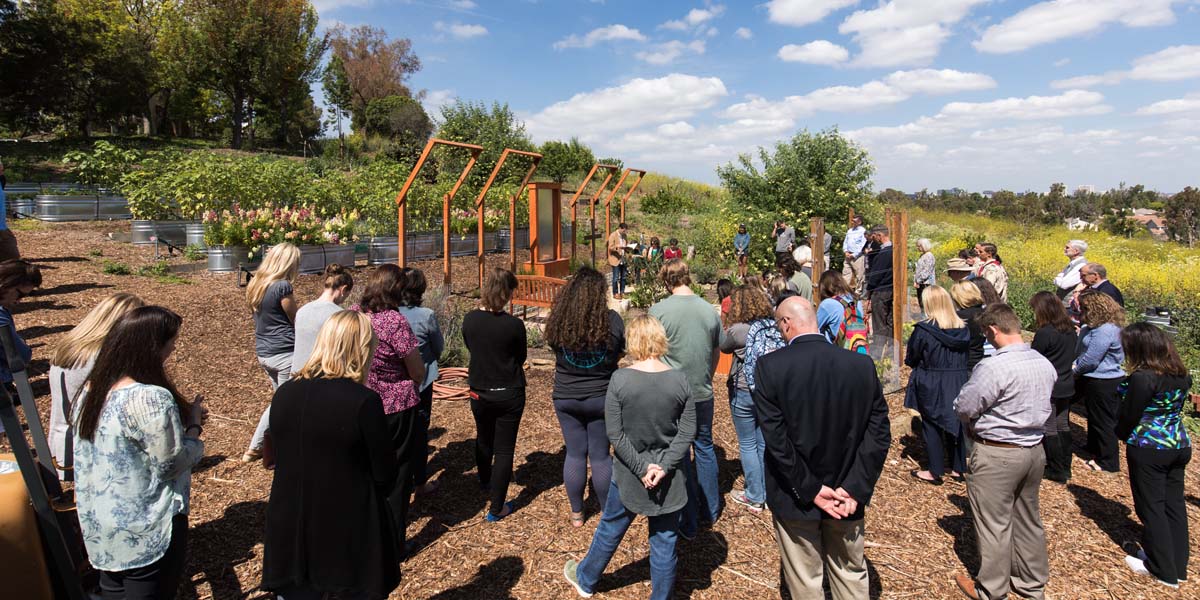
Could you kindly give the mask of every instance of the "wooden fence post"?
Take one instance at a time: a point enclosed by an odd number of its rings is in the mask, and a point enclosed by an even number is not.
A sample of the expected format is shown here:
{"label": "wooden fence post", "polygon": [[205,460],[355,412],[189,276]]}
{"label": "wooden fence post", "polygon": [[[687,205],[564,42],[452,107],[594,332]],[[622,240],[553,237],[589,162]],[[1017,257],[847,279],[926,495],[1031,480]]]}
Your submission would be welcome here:
{"label": "wooden fence post", "polygon": [[[813,253],[813,275],[814,285],[818,282],[821,276],[828,267],[824,261],[824,239],[825,231],[823,218],[819,217],[812,217],[810,220],[810,247]],[[819,257],[822,267],[818,270],[816,265]]]}
{"label": "wooden fence post", "polygon": [[908,211],[898,210],[889,212],[889,226],[893,248],[893,338],[896,344],[897,354],[900,361],[904,360],[903,330],[908,311]]}

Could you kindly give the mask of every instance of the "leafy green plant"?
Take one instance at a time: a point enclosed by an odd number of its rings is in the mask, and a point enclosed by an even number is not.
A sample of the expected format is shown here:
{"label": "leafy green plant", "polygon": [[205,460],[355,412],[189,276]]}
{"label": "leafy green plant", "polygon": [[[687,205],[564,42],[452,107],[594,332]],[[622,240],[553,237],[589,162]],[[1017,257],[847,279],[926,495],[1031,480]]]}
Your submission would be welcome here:
{"label": "leafy green plant", "polygon": [[207,256],[204,248],[196,244],[192,244],[184,247],[183,254],[184,258],[191,261],[203,260]]}
{"label": "leafy green plant", "polygon": [[104,274],[115,275],[129,275],[133,272],[130,267],[124,263],[112,261],[104,261],[102,264],[102,271]]}
{"label": "leafy green plant", "polygon": [[439,361],[439,366],[452,367],[468,367],[470,358],[470,353],[465,344],[462,337],[462,324],[466,311],[453,296],[444,291],[444,288],[439,287],[427,294],[424,299],[424,305],[434,310],[435,316],[442,331],[445,343],[442,355]]}
{"label": "leafy green plant", "polygon": [[541,328],[535,325],[526,326],[527,348],[538,348],[543,346],[545,342],[543,332]]}
{"label": "leafy green plant", "polygon": [[152,278],[156,280],[160,283],[169,284],[189,284],[190,281],[172,272],[169,265],[166,261],[157,261],[150,265],[144,265],[137,270],[137,275]]}
{"label": "leafy green plant", "polygon": [[100,140],[94,143],[92,152],[74,151],[67,153],[61,161],[68,166],[78,182],[87,185],[112,189],[118,189],[123,176],[130,171],[142,158],[141,152],[131,149],[123,149],[107,141]]}
{"label": "leafy green plant", "polygon": [[718,278],[718,272],[716,267],[709,263],[696,260],[689,265],[692,279],[695,283],[706,285],[715,284]]}
{"label": "leafy green plant", "polygon": [[88,256],[91,257],[101,257],[103,252],[99,249],[93,249],[88,252]]}

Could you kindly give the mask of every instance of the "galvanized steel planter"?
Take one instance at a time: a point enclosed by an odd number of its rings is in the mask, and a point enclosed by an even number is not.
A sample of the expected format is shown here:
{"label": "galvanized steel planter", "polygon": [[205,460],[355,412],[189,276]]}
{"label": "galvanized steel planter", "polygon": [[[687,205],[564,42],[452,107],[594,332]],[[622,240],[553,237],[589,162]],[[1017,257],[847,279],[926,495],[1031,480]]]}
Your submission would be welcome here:
{"label": "galvanized steel planter", "polygon": [[168,241],[175,245],[182,246],[188,244],[188,230],[189,226],[201,225],[199,221],[191,220],[132,220],[131,225],[131,241],[135,244],[153,244],[156,237],[160,240]]}
{"label": "galvanized steel planter", "polygon": [[335,263],[349,267],[354,267],[354,246],[350,244],[343,245],[302,245],[298,246],[301,252],[299,272],[303,274],[312,274],[321,273],[328,264]]}
{"label": "galvanized steel planter", "polygon": [[131,218],[127,202],[123,197],[88,195],[54,195],[43,194],[34,197],[34,213],[42,220],[56,222],[101,220],[122,220]]}
{"label": "galvanized steel planter", "polygon": [[245,247],[235,246],[213,246],[208,248],[207,255],[208,270],[214,272],[235,272],[242,263],[248,266],[259,264],[260,260],[256,260],[252,262],[248,259],[249,249]]}
{"label": "galvanized steel planter", "polygon": [[398,236],[375,236],[368,239],[368,265],[378,265],[398,262]]}
{"label": "galvanized steel planter", "polygon": [[185,226],[185,233],[186,245],[190,247],[195,247],[201,249],[206,249],[206,244],[204,238],[204,224],[198,223],[190,223]]}
{"label": "galvanized steel planter", "polygon": [[10,214],[16,213],[25,218],[32,217],[36,215],[36,207],[34,198],[30,197],[12,198],[8,199],[7,204]]}

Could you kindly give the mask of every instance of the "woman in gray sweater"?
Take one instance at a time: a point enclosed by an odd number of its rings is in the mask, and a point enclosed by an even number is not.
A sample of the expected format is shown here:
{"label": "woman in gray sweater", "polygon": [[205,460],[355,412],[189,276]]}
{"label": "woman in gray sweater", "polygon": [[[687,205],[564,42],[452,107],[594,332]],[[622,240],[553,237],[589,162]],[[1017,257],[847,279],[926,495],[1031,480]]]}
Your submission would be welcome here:
{"label": "woman in gray sweater", "polygon": [[650,600],[665,600],[671,597],[675,576],[677,531],[680,513],[687,501],[686,470],[680,469],[695,437],[696,425],[695,403],[686,377],[660,360],[668,348],[665,330],[656,318],[642,315],[631,322],[626,330],[627,352],[635,363],[614,373],[608,388],[605,410],[606,429],[616,457],[607,501],[589,551],[582,561],[567,560],[563,574],[581,597],[591,597],[598,581],[636,515],[646,515],[648,519],[652,591]]}

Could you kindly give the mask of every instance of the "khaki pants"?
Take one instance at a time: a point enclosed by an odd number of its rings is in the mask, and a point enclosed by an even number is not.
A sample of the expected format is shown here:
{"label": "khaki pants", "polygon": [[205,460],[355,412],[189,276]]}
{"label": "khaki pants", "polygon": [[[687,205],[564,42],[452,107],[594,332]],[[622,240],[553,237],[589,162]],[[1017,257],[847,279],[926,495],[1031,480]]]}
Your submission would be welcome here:
{"label": "khaki pants", "polygon": [[1019,597],[1042,599],[1049,574],[1046,542],[1039,506],[1039,489],[1045,465],[1045,454],[1041,444],[1028,448],[1002,448],[975,442],[968,458],[968,493],[981,560],[977,581],[977,591],[983,600],[1004,598],[1010,591]]}
{"label": "khaki pants", "polygon": [[856,298],[862,298],[864,290],[865,280],[864,272],[865,268],[865,256],[860,256],[853,260],[846,260],[843,267],[842,273],[848,284],[854,292]]}
{"label": "khaki pants", "polygon": [[0,231],[0,262],[7,260],[20,258],[20,254],[15,236],[10,229],[4,229]]}
{"label": "khaki pants", "polygon": [[849,600],[869,597],[869,581],[864,555],[864,520],[851,521],[827,519],[808,521],[782,521],[776,518],[775,523],[777,541],[780,549],[785,581],[794,600],[823,599],[822,585],[826,571],[829,576],[830,589],[835,600]]}

